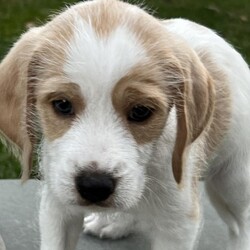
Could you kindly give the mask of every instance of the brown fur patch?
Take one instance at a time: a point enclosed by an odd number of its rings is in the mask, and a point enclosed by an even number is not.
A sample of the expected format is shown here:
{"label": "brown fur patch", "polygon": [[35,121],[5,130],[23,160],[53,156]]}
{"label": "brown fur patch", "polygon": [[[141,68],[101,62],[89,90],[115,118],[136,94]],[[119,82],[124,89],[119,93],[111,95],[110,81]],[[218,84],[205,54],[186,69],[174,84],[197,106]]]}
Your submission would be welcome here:
{"label": "brown fur patch", "polygon": [[40,42],[39,35],[42,28],[37,28],[29,30],[26,34],[25,33],[15,45],[1,63],[0,66],[0,109],[1,113],[0,120],[0,130],[4,137],[10,144],[10,148],[18,148],[17,152],[21,155],[20,159],[23,166],[23,179],[27,179],[30,171],[32,160],[32,147],[31,142],[26,130],[26,125],[25,121],[26,111],[27,82],[28,78],[27,71],[28,66],[34,51],[38,47]]}
{"label": "brown fur patch", "polygon": [[[48,139],[58,138],[58,136],[63,134],[63,131],[67,131],[69,121],[65,121],[65,124],[61,124],[50,118],[50,109],[46,114],[46,110],[42,110],[41,105],[42,104],[37,102],[43,97],[52,93],[58,93],[58,98],[60,93],[61,93],[62,98],[67,91],[69,98],[77,98],[74,101],[77,109],[83,106],[82,101],[78,100],[78,95],[73,93],[78,91],[75,85],[63,84],[69,82],[63,71],[63,67],[66,57],[66,50],[69,42],[73,34],[73,16],[66,12],[56,17],[44,27],[45,30],[39,46],[32,57],[28,69],[28,78],[27,87],[28,91],[27,96],[27,113],[26,120],[28,133],[31,140],[34,144],[37,142],[40,131],[40,126],[42,123],[42,130],[49,136]],[[43,108],[51,107],[45,105],[45,100]],[[52,124],[46,124],[46,122],[52,122]],[[62,125],[55,129],[56,126]]]}
{"label": "brown fur patch", "polygon": [[[161,82],[156,70],[153,75],[149,73],[148,69],[144,64],[141,68],[140,66],[134,68],[129,74],[124,77],[119,81],[114,89],[112,96],[113,104],[115,108],[120,115],[123,119],[127,127],[136,140],[139,144],[143,144],[149,142],[158,138],[162,132],[164,126],[167,118],[168,110],[168,105],[166,92],[165,92],[160,84]],[[148,107],[153,110],[153,115],[147,120],[143,122],[138,123],[129,121],[127,119],[128,112],[136,105],[140,105]],[[152,73],[152,67],[150,71]]]}
{"label": "brown fur patch", "polygon": [[102,1],[98,2],[98,1],[88,3],[80,8],[78,8],[77,4],[74,8],[75,12],[78,13],[81,18],[87,22],[91,21],[91,25],[98,35],[100,37],[105,37],[107,36],[117,28],[118,24],[122,23],[123,21],[124,15],[125,14],[121,15],[121,12],[126,12],[126,8],[121,8],[121,6],[127,6],[127,4],[114,0],[105,0],[107,1]]}
{"label": "brown fur patch", "polygon": [[[40,117],[41,125],[44,136],[49,140],[53,140],[62,136],[71,126],[73,122],[79,114],[83,112],[84,108],[84,103],[83,98],[81,94],[80,88],[77,84],[69,83],[62,83],[60,80],[54,79],[54,81],[49,81],[48,83],[44,83],[36,92],[37,98],[37,109]],[[52,101],[57,100],[62,100],[65,99],[70,101],[73,107],[74,113],[73,115],[65,116],[57,113],[53,108]]]}
{"label": "brown fur patch", "polygon": [[180,183],[183,175],[186,153],[189,145],[196,140],[205,129],[210,125],[214,109],[214,101],[215,95],[214,84],[206,69],[195,54],[191,50],[187,50],[188,54],[186,54],[183,62],[180,57],[181,68],[180,69],[183,73],[183,83],[171,87],[173,97],[177,112],[177,130],[176,141],[173,154],[172,163],[174,176],[177,183]]}
{"label": "brown fur patch", "polygon": [[[35,35],[37,35],[36,30],[32,30],[27,32],[9,53],[7,57],[1,62],[0,69],[0,105],[1,109],[0,124],[0,128],[5,135],[14,143],[17,144],[22,150],[24,143],[22,136],[22,126],[25,125],[19,122],[22,120],[23,112],[25,109],[27,74],[27,69],[32,53],[36,46],[34,39]],[[18,127],[16,126],[18,123]]]}

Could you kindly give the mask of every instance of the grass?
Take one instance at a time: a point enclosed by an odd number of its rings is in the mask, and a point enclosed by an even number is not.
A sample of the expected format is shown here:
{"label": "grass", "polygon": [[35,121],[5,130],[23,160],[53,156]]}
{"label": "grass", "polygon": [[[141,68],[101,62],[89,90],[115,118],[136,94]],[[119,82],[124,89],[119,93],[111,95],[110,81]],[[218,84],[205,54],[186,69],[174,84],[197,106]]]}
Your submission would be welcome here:
{"label": "grass", "polygon": [[[250,62],[250,7],[249,0],[162,0],[144,0],[145,4],[152,9],[156,16],[163,18],[180,17],[187,18],[207,26],[215,30],[226,39]],[[25,30],[31,25],[41,25],[48,19],[49,15],[53,14],[58,10],[62,9],[67,4],[73,4],[76,0],[69,0],[65,1],[59,0],[0,0],[0,60],[5,56],[12,45]],[[7,152],[0,144],[0,178],[18,178],[20,175],[20,167],[17,161],[11,156]]]}

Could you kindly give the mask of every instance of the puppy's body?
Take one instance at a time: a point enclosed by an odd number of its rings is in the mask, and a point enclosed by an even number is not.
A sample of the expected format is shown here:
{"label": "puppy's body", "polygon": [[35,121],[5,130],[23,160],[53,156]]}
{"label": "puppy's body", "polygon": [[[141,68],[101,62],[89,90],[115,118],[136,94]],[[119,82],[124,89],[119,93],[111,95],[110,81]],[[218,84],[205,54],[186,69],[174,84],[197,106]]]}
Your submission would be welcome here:
{"label": "puppy's body", "polygon": [[[229,249],[249,250],[250,244],[245,224],[250,203],[249,177],[250,115],[250,71],[240,55],[222,39],[210,30],[186,20],[176,19],[161,22],[135,6],[112,0],[100,0],[77,4],[44,26],[30,31],[22,37],[0,65],[1,110],[11,109],[11,116],[4,114],[0,119],[0,128],[5,135],[21,149],[27,170],[31,151],[39,140],[38,135],[42,134],[40,165],[44,178],[40,215],[41,250],[74,249],[81,226],[81,222],[85,212],[105,211],[110,212],[125,211],[138,217],[150,226],[152,238],[152,250],[171,249],[193,249],[197,240],[201,219],[197,189],[197,179],[204,176],[209,195],[219,214],[228,225],[230,232]],[[127,221],[125,230],[116,221],[109,226],[105,224],[110,221],[97,217],[87,220],[85,229],[100,235],[120,234],[127,232],[133,219]],[[10,127],[13,122],[23,124],[20,130]]]}

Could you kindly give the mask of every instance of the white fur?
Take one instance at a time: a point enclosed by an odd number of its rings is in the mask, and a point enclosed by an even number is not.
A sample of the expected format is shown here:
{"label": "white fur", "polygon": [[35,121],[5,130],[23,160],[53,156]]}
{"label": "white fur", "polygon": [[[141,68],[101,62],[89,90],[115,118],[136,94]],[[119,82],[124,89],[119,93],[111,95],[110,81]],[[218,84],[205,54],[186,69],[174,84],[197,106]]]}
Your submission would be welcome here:
{"label": "white fur", "polygon": [[250,74],[249,67],[244,61],[239,53],[234,50],[231,46],[209,29],[198,25],[186,20],[176,19],[172,22],[166,22],[166,28],[176,34],[180,35],[198,53],[201,51],[208,51],[213,55],[213,59],[218,68],[224,71],[229,79],[230,89],[232,96],[232,118],[230,130],[216,153],[216,155],[210,163],[209,170],[210,172],[206,184],[209,195],[222,219],[228,224],[231,237],[228,245],[228,249],[249,249],[250,245],[249,230],[247,223],[249,208],[250,189],[248,185],[250,177],[250,156],[249,152],[250,138],[250,108]]}
{"label": "white fur", "polygon": [[[190,250],[194,248],[197,241],[201,223],[201,218],[192,219],[188,214],[193,210],[191,182],[194,169],[196,154],[201,154],[203,145],[199,140],[191,146],[190,152],[187,160],[189,171],[183,180],[187,184],[184,189],[179,189],[173,177],[171,163],[171,156],[175,140],[176,126],[176,111],[172,109],[163,133],[157,142],[152,142],[145,145],[138,145],[132,135],[124,127],[112,104],[112,91],[117,81],[122,77],[139,62],[147,59],[147,55],[143,48],[126,25],[120,26],[106,38],[98,37],[90,23],[83,21],[80,17],[76,17],[73,39],[68,42],[67,60],[64,66],[64,72],[71,81],[79,85],[86,104],[85,110],[63,136],[51,142],[45,139],[43,144],[41,168],[45,176],[45,181],[40,211],[41,245],[41,250],[73,250],[79,233],[81,229],[81,221],[87,208],[83,208],[77,205],[77,197],[74,188],[74,175],[80,170],[87,169],[92,161],[97,162],[98,169],[111,173],[116,171],[121,179],[115,193],[115,211],[120,208],[130,213],[128,223],[122,228],[124,217],[120,221],[119,216],[113,217],[108,215],[104,217],[93,216],[85,219],[85,231],[102,236],[119,237],[129,232],[129,226],[134,224],[131,214],[145,222],[148,226],[152,239],[152,250]],[[250,249],[249,233],[247,232],[245,223],[250,203],[250,156],[249,152],[250,144],[250,75],[248,67],[242,58],[232,47],[210,30],[201,26],[185,20],[178,19],[163,23],[167,29],[183,40],[198,53],[202,51],[209,51],[212,56],[213,63],[228,76],[232,95],[233,116],[230,130],[210,163],[209,172],[207,179],[207,190],[218,211],[229,227],[231,236],[227,248],[246,250]],[[101,209],[93,206],[87,209],[96,212]]]}
{"label": "white fur", "polygon": [[[68,79],[80,86],[86,105],[84,112],[67,132],[62,137],[51,142],[44,139],[41,160],[41,169],[45,177],[45,184],[41,206],[40,216],[41,238],[41,250],[73,249],[75,237],[69,242],[64,244],[65,231],[69,226],[67,217],[76,216],[77,218],[83,216],[83,212],[90,209],[77,206],[76,195],[74,188],[74,177],[78,171],[87,169],[92,161],[96,161],[99,169],[112,173],[116,170],[121,178],[120,184],[116,189],[115,201],[117,207],[126,208],[133,207],[142,195],[144,184],[145,163],[149,160],[151,145],[144,147],[138,147],[131,134],[123,127],[121,119],[115,111],[111,101],[112,91],[117,81],[127,74],[130,69],[142,60],[146,60],[146,53],[126,26],[119,27],[107,38],[103,39],[97,36],[90,23],[87,23],[78,17],[75,21],[74,35],[69,44],[64,71]],[[81,219],[76,219],[76,228],[80,227]],[[53,213],[52,215],[47,211],[47,207],[52,207]],[[61,212],[60,204],[66,207]],[[58,155],[63,156],[58,159]]]}
{"label": "white fur", "polygon": [[84,97],[87,103],[94,102],[93,98],[95,98],[101,94],[108,95],[109,103],[111,92],[115,84],[124,76],[139,62],[146,59],[146,53],[143,48],[134,35],[128,28],[126,25],[117,27],[108,37],[103,37],[98,36],[91,25],[91,19],[88,23],[80,17],[76,17],[74,27],[74,35],[69,44],[67,60],[64,70],[70,80],[78,84],[82,89]]}
{"label": "white fur", "polygon": [[[126,26],[118,27],[109,37],[104,40],[96,35],[90,24],[77,18],[75,26],[75,32],[73,40],[69,42],[68,55],[64,70],[70,80],[78,84],[86,101],[86,109],[66,134],[52,142],[44,141],[42,165],[45,175],[45,185],[41,208],[41,214],[42,250],[61,250],[72,249],[75,244],[77,233],[81,227],[81,218],[85,210],[76,205],[73,176],[78,170],[86,168],[90,162],[97,161],[99,169],[112,172],[116,169],[122,177],[122,181],[115,194],[118,207],[126,208],[131,213],[148,224],[152,238],[152,250],[176,250],[193,249],[197,241],[201,224],[200,219],[192,220],[184,214],[193,210],[191,204],[192,196],[191,187],[181,191],[177,187],[172,176],[171,161],[176,123],[175,118],[175,110],[172,110],[163,134],[157,143],[138,146],[133,138],[123,126],[112,105],[111,98],[111,92],[117,81],[129,71],[136,63],[146,59],[146,54]],[[224,140],[212,161],[207,183],[207,188],[212,200],[224,220],[228,224],[231,235],[227,248],[245,250],[250,249],[249,234],[246,230],[245,222],[249,206],[250,192],[249,186],[250,172],[250,158],[248,153],[250,144],[250,75],[247,65],[238,53],[222,39],[210,30],[186,20],[177,19],[165,24],[166,28],[183,39],[198,53],[203,50],[211,52],[214,63],[230,78],[230,88],[233,95],[233,115],[230,132]],[[85,218],[85,232],[105,237],[117,238],[128,234],[134,222],[130,214],[124,226],[124,215],[118,216],[96,214]],[[192,162],[199,147],[199,142],[192,146],[188,160],[188,166],[192,174]],[[64,243],[67,230],[67,244]],[[222,204],[230,204],[228,208]],[[184,178],[191,179],[190,175]],[[230,188],[231,183],[236,184]],[[48,212],[46,206],[50,207]]]}

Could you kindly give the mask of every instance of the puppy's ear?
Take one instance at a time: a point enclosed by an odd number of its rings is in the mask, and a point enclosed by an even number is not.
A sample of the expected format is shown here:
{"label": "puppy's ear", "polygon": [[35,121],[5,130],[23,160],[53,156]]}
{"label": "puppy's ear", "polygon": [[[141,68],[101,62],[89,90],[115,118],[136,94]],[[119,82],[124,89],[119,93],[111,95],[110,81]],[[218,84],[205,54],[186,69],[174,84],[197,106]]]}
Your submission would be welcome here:
{"label": "puppy's ear", "polygon": [[215,95],[213,83],[207,71],[199,59],[194,57],[190,62],[189,66],[182,67],[182,74],[184,74],[183,82],[173,88],[174,104],[176,108],[177,118],[177,130],[176,139],[172,159],[173,176],[178,184],[182,181],[183,169],[185,163],[186,151],[187,147],[198,137],[210,122],[214,108],[214,97]]}
{"label": "puppy's ear", "polygon": [[6,56],[0,64],[0,139],[8,145],[20,158],[23,168],[22,177],[24,180],[28,178],[30,173],[32,162],[32,155],[33,147],[31,139],[29,135],[29,124],[27,124],[27,118],[26,113],[27,105],[27,99],[29,90],[27,85],[28,81],[28,69],[33,53],[38,45],[39,41],[40,28],[33,28],[23,35]]}

